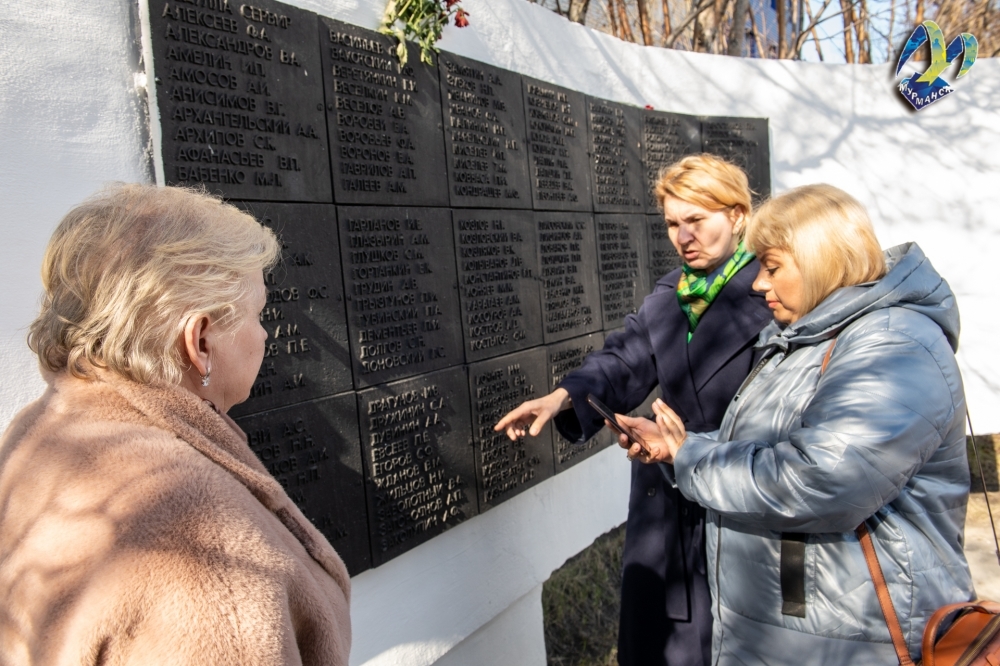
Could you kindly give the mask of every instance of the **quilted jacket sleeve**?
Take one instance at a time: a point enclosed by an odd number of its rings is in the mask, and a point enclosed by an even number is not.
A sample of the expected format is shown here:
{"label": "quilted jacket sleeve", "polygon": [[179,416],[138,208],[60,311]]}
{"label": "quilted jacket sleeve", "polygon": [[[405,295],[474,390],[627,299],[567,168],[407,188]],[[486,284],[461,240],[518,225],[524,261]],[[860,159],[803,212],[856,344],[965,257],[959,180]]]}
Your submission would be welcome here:
{"label": "quilted jacket sleeve", "polygon": [[[785,439],[738,439],[740,431],[767,432],[766,422],[775,418],[774,410],[760,409],[738,415],[735,440],[721,443],[703,435],[689,435],[674,461],[678,485],[685,496],[725,516],[765,529],[794,532],[846,532],[896,498],[948,437],[955,439],[956,428],[961,428],[965,407],[959,372],[953,354],[940,330],[921,315],[894,309],[841,333],[825,374],[813,363],[803,384],[816,388],[812,398],[784,424],[773,423],[774,432],[787,432]],[[766,392],[771,377],[786,370],[790,356],[755,388]],[[823,355],[826,344],[793,352]],[[945,454],[964,457],[964,447],[950,446]],[[782,396],[774,396],[763,405],[775,407]]]}
{"label": "quilted jacket sleeve", "polygon": [[643,307],[636,315],[627,315],[625,330],[608,335],[603,349],[589,355],[581,367],[569,374],[559,385],[570,393],[573,408],[558,415],[554,422],[560,433],[570,441],[583,442],[597,433],[604,425],[603,418],[585,401],[589,392],[618,413],[627,413],[641,404],[658,383],[657,371],[646,323],[646,312]]}

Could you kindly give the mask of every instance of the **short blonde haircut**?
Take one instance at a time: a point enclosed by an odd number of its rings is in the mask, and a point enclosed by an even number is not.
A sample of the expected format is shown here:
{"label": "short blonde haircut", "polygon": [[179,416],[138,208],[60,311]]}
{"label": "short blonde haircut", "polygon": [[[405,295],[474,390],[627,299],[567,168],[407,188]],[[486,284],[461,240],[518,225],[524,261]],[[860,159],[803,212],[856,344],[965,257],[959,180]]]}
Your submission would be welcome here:
{"label": "short blonde haircut", "polygon": [[86,364],[103,367],[140,383],[179,383],[188,365],[177,340],[189,317],[204,314],[226,330],[250,315],[244,301],[254,276],[274,265],[280,256],[280,247],[273,232],[239,210],[205,193],[189,189],[135,184],[115,184],[102,190],[70,211],[58,225],[48,244],[42,264],[43,297],[40,314],[31,325],[28,342],[43,367],[55,373],[68,368],[75,376],[86,377]]}
{"label": "short blonde haircut", "polygon": [[752,211],[752,193],[747,176],[743,170],[728,161],[707,153],[685,157],[661,170],[654,188],[654,193],[661,210],[666,197],[670,196],[712,211],[716,211],[734,207],[739,207],[748,218]]}
{"label": "short blonde haircut", "polygon": [[794,258],[804,282],[802,314],[809,312],[834,291],[839,288],[876,280],[885,275],[886,267],[883,253],[866,210],[862,204],[845,192],[827,183],[797,187],[761,205],[749,222],[746,237],[747,245],[760,257],[771,248],[786,251]]}

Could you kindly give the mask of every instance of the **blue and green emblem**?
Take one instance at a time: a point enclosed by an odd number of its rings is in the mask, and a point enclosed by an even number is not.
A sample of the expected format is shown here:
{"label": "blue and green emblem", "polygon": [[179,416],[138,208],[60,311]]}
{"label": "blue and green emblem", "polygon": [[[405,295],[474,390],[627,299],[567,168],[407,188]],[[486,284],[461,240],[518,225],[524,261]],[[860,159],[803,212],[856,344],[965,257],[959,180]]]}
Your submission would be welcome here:
{"label": "blue and green emblem", "polygon": [[902,51],[896,70],[897,77],[903,67],[916,50],[928,41],[932,60],[926,71],[917,78],[916,74],[902,80],[898,87],[903,96],[915,109],[919,110],[951,93],[954,89],[941,75],[944,71],[960,54],[964,56],[957,78],[961,78],[968,73],[975,61],[978,54],[978,41],[971,33],[963,33],[957,37],[945,48],[944,34],[936,23],[928,20],[916,27]]}

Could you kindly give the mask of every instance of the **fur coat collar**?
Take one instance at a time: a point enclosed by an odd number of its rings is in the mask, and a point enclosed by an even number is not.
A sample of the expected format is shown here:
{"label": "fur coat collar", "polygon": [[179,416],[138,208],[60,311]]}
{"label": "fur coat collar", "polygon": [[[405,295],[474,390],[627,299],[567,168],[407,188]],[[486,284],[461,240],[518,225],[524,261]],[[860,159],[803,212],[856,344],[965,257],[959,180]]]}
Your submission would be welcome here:
{"label": "fur coat collar", "polygon": [[92,370],[89,381],[64,372],[48,376],[49,389],[16,417],[0,442],[0,599],[0,665],[25,663],[346,664],[350,646],[349,576],[339,556],[256,458],[236,424],[184,389],[165,385],[141,385],[104,370]]}

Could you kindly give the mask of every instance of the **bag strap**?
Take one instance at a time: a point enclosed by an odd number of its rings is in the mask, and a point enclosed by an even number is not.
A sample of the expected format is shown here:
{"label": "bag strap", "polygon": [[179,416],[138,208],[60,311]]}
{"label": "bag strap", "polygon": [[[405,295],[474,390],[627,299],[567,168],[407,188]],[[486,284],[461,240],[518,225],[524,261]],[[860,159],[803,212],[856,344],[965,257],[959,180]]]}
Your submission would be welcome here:
{"label": "bag strap", "polygon": [[897,616],[888,589],[874,546],[871,536],[865,523],[861,523],[855,531],[861,545],[868,568],[875,587],[878,600],[895,649],[900,666],[912,666],[914,662],[912,660]]}
{"label": "bag strap", "polygon": [[996,528],[992,512],[985,479],[985,475],[977,445],[969,411],[967,410],[967,419],[970,435],[972,440],[973,448],[980,474],[983,492],[986,503],[990,525],[993,532],[995,544],[995,552],[999,566],[1000,564],[1000,539],[998,539]]}

